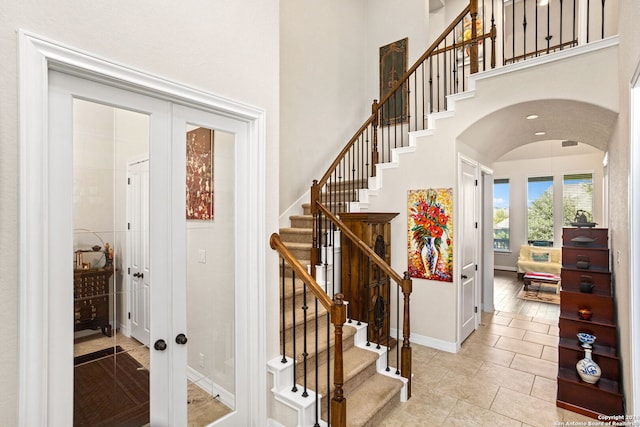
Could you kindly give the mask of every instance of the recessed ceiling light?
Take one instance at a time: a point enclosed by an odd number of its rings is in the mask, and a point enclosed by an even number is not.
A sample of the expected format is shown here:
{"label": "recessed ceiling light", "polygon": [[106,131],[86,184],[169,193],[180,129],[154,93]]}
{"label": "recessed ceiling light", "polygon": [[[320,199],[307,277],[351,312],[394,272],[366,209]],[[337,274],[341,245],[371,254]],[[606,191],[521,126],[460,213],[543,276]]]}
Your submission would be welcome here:
{"label": "recessed ceiling light", "polygon": [[531,114],[531,115],[526,116],[526,119],[530,120],[537,119],[539,116],[535,114]]}
{"label": "recessed ceiling light", "polygon": [[535,135],[538,136],[542,136],[546,134],[546,132],[542,131],[538,131],[540,132],[536,132]]}

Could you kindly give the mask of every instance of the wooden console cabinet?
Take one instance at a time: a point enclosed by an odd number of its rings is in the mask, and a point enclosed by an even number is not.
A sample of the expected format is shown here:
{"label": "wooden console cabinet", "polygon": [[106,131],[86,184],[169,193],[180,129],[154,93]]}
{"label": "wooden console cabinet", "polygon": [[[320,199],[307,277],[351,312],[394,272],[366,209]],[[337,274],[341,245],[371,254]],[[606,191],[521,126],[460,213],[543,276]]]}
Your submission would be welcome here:
{"label": "wooden console cabinet", "polygon": [[[563,245],[561,279],[561,311],[559,320],[558,377],[557,406],[594,418],[600,415],[623,415],[624,412],[620,381],[620,364],[618,356],[615,309],[609,264],[608,230],[603,228],[564,228],[563,233]],[[576,370],[576,363],[584,357],[584,351],[575,335],[580,332],[585,332],[596,336],[592,356],[593,361],[599,365],[602,371],[601,379],[595,384],[589,384],[581,380]],[[584,307],[592,312],[591,320],[583,320],[577,312]],[[591,292],[583,292],[591,287]]]}
{"label": "wooden console cabinet", "polygon": [[74,270],[74,331],[78,331],[88,329],[96,329],[100,328],[105,335],[112,336],[112,327],[109,320],[110,290],[110,279],[114,271],[112,266],[95,269],[78,269]]}
{"label": "wooden console cabinet", "polygon": [[[368,341],[386,345],[386,338],[389,334],[390,294],[390,278],[367,258],[361,250],[347,238],[343,234],[341,239],[342,285],[342,292],[349,303],[349,317],[354,320],[368,323]],[[390,264],[390,245],[391,241],[390,222],[399,213],[381,213],[363,212],[361,213],[341,213],[340,218],[346,225],[380,257]]]}

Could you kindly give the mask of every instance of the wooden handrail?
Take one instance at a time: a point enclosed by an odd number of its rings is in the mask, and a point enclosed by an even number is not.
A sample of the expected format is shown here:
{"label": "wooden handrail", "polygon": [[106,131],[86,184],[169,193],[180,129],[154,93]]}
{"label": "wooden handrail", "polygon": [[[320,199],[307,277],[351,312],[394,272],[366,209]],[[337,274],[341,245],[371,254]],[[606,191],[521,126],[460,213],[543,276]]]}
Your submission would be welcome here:
{"label": "wooden handrail", "polygon": [[378,266],[382,271],[400,285],[403,283],[403,278],[396,272],[377,254],[366,244],[351,231],[341,220],[328,210],[325,206],[318,202],[317,206],[319,210],[323,212],[326,217],[335,224],[336,224],[343,234],[344,234]]}
{"label": "wooden handrail", "polygon": [[332,300],[316,281],[299,262],[291,252],[283,243],[277,233],[273,233],[270,238],[270,247],[275,250],[286,260],[288,264],[309,288],[326,310],[330,311],[333,304]]}

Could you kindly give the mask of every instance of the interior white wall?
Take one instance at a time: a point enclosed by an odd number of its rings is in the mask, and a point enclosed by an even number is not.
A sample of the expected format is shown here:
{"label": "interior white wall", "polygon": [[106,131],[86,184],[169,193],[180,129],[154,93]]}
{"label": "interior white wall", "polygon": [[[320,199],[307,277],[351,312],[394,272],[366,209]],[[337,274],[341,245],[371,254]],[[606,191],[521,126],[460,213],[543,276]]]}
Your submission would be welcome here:
{"label": "interior white wall", "polygon": [[284,211],[309,189],[314,179],[320,179],[340,151],[370,114],[373,99],[379,99],[379,47],[408,36],[408,60],[409,67],[427,48],[429,20],[427,0],[373,0],[302,2],[295,0],[282,0],[281,5],[281,109],[280,192],[280,212]]}
{"label": "interior white wall", "polygon": [[[417,139],[416,152],[400,155],[401,167],[385,169],[381,173],[383,177],[383,184],[376,196],[370,198],[369,212],[399,212],[398,216],[391,221],[391,267],[398,272],[404,272],[408,269],[407,241],[408,237],[407,220],[407,190],[418,190],[432,188],[454,188],[453,200],[457,200],[456,184],[457,180],[456,164],[457,160],[455,145],[442,140],[427,137]],[[414,278],[411,299],[411,338],[413,342],[454,352],[457,332],[457,311],[456,307],[457,295],[457,279],[453,283],[419,279]],[[453,225],[453,241],[455,251],[457,231]],[[392,306],[395,306],[395,292],[392,291]],[[395,320],[392,315],[392,327],[402,327],[395,324]],[[454,255],[454,273],[457,269],[456,258]],[[438,153],[437,160],[432,157],[433,153]],[[454,216],[458,215],[454,204]]]}
{"label": "interior white wall", "polygon": [[[366,99],[369,107],[374,99],[380,100],[380,80],[379,69],[380,65],[379,58],[380,47],[404,38],[408,38],[407,67],[411,66],[425,51],[432,40],[428,38],[430,25],[429,2],[424,0],[374,0],[365,2],[365,8],[364,12],[367,18],[367,25],[365,43],[366,55],[365,59]],[[397,25],[392,23],[402,23]]]}
{"label": "interior white wall", "polygon": [[[563,175],[574,173],[593,173],[593,221],[603,228],[603,182],[603,174],[602,161],[604,152],[591,154],[508,161],[496,161],[493,165],[495,179],[509,178],[509,197],[510,250],[506,252],[494,252],[494,264],[496,269],[515,270],[519,253],[520,246],[527,243],[527,185],[529,177],[544,176],[553,176],[554,182],[554,212],[562,212],[562,185]],[[562,218],[554,217],[554,246],[558,247],[562,246]]]}
{"label": "interior white wall", "polygon": [[280,94],[281,100],[280,123],[280,212],[285,210],[310,188],[314,179],[320,179],[337,154],[353,135],[355,131],[370,114],[370,101],[364,92],[365,77],[370,71],[367,67],[366,31],[365,9],[367,2],[360,0],[349,1],[331,0],[319,2],[302,2],[298,0],[281,0],[280,5],[281,54],[280,71]]}
{"label": "interior white wall", "polygon": [[[75,0],[61,0],[54,3],[7,0],[0,3],[0,68],[0,93],[3,101],[0,105],[0,190],[2,197],[0,208],[0,333],[8,350],[0,353],[0,425],[17,425],[18,355],[18,260],[21,255],[18,246],[18,125],[19,121],[18,90],[18,54],[17,29],[24,29],[80,50],[197,88],[258,107],[266,111],[266,164],[270,166],[265,172],[266,234],[277,229],[278,204],[279,40],[279,2],[275,0],[247,0],[240,2],[205,2],[193,1],[161,4],[147,0],[132,3],[124,0],[83,2]],[[277,282],[277,258],[269,251],[266,260],[257,260],[266,267],[267,283]],[[278,327],[267,328],[267,360],[277,354]],[[266,294],[268,306],[277,306],[278,287],[268,288]],[[268,324],[277,325],[277,309],[265,312]]]}
{"label": "interior white wall", "polygon": [[[214,221],[187,221],[187,327],[189,343],[187,363],[189,367],[231,394],[235,394],[235,371],[236,367],[234,350],[235,346],[235,266],[234,247],[235,214],[234,207],[236,194],[234,185],[235,143],[234,135],[219,131],[214,131]],[[200,254],[204,250],[205,262],[201,262]]]}
{"label": "interior white wall", "polygon": [[620,112],[616,130],[608,146],[609,174],[609,213],[610,245],[612,252],[612,269],[614,277],[617,320],[624,393],[626,396],[627,414],[635,414],[640,411],[640,407],[636,407],[640,390],[634,390],[631,375],[632,354],[631,343],[638,338],[632,335],[630,310],[638,310],[638,307],[630,307],[630,287],[639,285],[631,282],[630,269],[631,261],[629,256],[630,250],[629,187],[631,148],[631,119],[629,114],[630,96],[630,84],[640,57],[640,44],[634,42],[640,38],[640,8],[634,0],[620,0],[618,18],[620,39],[619,54],[617,60],[619,75],[618,89]]}

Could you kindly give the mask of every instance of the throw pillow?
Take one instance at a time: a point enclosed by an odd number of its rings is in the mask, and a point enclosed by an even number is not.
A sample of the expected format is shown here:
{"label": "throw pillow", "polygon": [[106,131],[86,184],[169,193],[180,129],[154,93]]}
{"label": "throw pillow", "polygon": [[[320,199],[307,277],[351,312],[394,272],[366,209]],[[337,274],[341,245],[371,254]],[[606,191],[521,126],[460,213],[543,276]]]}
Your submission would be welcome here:
{"label": "throw pillow", "polygon": [[538,262],[548,262],[549,260],[549,253],[547,252],[543,253],[532,253],[531,256],[533,261]]}

